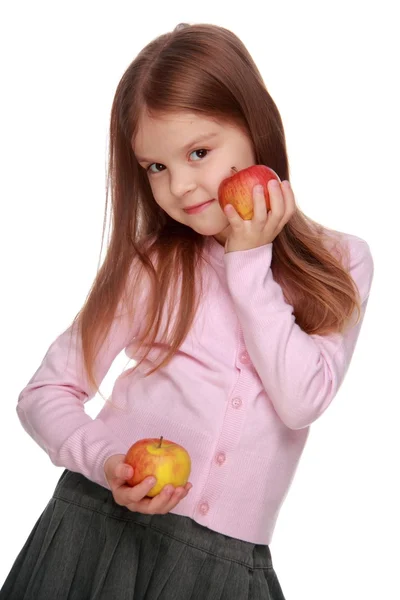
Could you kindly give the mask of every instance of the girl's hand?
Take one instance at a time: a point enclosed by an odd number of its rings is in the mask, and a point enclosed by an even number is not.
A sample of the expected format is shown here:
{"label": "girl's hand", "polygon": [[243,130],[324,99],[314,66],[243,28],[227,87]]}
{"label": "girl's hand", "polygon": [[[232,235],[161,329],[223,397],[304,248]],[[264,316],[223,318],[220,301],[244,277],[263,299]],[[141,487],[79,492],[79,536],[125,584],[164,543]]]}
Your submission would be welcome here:
{"label": "girl's hand", "polygon": [[126,481],[132,477],[134,472],[133,468],[124,462],[125,457],[124,453],[111,456],[107,459],[104,465],[104,472],[111,489],[115,502],[119,505],[127,507],[130,511],[146,514],[166,514],[176,506],[180,500],[186,497],[192,486],[189,482],[183,487],[174,488],[174,486],[170,485],[165,486],[161,492],[152,498],[145,497],[150,490],[154,486],[155,481],[151,482],[149,477],[137,485],[132,487],[126,484]]}
{"label": "girl's hand", "polygon": [[285,180],[281,183],[276,180],[270,180],[267,185],[270,199],[271,210],[267,211],[266,201],[262,186],[255,186],[253,190],[254,214],[252,220],[243,220],[231,204],[227,205],[224,210],[231,227],[231,231],[225,243],[225,253],[242,250],[247,250],[271,243],[290,219],[296,210],[295,198],[289,182]]}

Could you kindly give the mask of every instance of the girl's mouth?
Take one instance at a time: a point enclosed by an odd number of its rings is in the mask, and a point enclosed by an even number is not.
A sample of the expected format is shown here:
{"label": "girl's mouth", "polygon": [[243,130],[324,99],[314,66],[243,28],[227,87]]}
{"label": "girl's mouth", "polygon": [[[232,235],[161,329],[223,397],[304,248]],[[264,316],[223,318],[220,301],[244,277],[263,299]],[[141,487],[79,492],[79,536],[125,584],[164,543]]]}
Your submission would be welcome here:
{"label": "girl's mouth", "polygon": [[185,208],[184,211],[188,214],[196,214],[204,210],[209,206],[216,200],[212,199],[202,204],[189,208]]}

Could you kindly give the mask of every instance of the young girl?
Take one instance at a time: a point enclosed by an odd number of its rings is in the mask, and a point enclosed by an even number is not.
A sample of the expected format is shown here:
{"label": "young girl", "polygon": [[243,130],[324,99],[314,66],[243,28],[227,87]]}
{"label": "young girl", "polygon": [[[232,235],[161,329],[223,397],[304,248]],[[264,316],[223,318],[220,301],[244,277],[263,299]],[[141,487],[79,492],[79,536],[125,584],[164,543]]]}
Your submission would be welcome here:
{"label": "young girl", "polygon": [[[111,112],[109,169],[112,199],[112,234],[106,256],[84,305],[68,329],[53,342],[37,371],[20,394],[17,409],[22,425],[56,465],[65,467],[52,497],[20,553],[0,593],[1,600],[207,600],[284,599],[269,549],[276,521],[304,449],[311,425],[325,412],[339,390],[349,366],[364,317],[373,275],[373,261],[368,244],[357,236],[326,229],[304,215],[296,205],[290,182],[284,131],[280,115],[249,53],[234,33],[214,25],[182,25],[150,42],[130,65],[118,85]],[[167,486],[153,498],[146,496],[155,483],[150,477],[133,487],[126,485],[134,470],[123,461],[126,451],[137,439],[162,437],[185,446],[193,461],[190,481],[183,488]],[[220,208],[217,191],[223,179],[254,164],[268,165],[279,175],[280,183],[269,182],[270,211],[262,191],[253,188],[254,216],[244,221],[232,206]],[[91,420],[83,405],[95,395],[113,360],[123,350],[137,365],[121,374],[101,412]]]}

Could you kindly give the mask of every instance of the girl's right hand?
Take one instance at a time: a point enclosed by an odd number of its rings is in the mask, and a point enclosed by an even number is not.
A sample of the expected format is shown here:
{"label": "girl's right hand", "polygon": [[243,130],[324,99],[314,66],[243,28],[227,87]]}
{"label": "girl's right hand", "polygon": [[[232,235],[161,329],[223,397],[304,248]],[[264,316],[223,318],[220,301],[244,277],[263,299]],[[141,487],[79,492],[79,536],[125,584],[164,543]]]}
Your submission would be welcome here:
{"label": "girl's right hand", "polygon": [[192,486],[189,482],[183,487],[180,486],[175,489],[173,485],[168,485],[163,488],[161,492],[152,498],[146,496],[156,482],[150,482],[150,478],[148,477],[140,483],[132,487],[126,484],[126,481],[132,477],[134,472],[133,468],[124,462],[125,456],[124,454],[111,455],[104,464],[104,472],[111,489],[115,502],[119,505],[127,507],[130,511],[146,514],[165,514],[172,510],[188,493]]}

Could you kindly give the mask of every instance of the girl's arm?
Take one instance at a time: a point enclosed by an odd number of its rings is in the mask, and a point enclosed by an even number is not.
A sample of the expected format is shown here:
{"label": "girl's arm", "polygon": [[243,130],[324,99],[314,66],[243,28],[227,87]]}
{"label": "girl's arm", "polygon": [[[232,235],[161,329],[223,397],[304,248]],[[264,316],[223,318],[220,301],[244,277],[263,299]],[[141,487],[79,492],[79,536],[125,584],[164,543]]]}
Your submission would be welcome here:
{"label": "girl's arm", "polygon": [[[103,465],[109,456],[126,452],[126,448],[121,442],[104,424],[100,419],[93,419],[84,411],[84,403],[93,398],[95,394],[89,385],[83,371],[81,347],[76,331],[70,327],[55,340],[48,350],[39,368],[19,396],[17,407],[18,416],[25,430],[49,456],[54,464],[80,473],[103,486],[109,488],[104,472]],[[126,315],[115,318],[108,337],[95,362],[95,375],[98,385],[103,380],[116,356],[128,345],[134,334],[131,323]]]}
{"label": "girl's arm", "polygon": [[351,255],[350,272],[360,292],[362,303],[362,321],[343,335],[339,334],[324,336],[306,334],[295,321],[292,306],[285,301],[281,287],[274,279],[270,267],[272,256],[272,243],[246,251],[225,254],[228,285],[242,329],[247,351],[269,397],[282,421],[293,430],[307,427],[325,411],[341,386],[350,363],[362,325],[373,277],[374,265],[369,246],[364,240],[353,236],[349,243]]}

